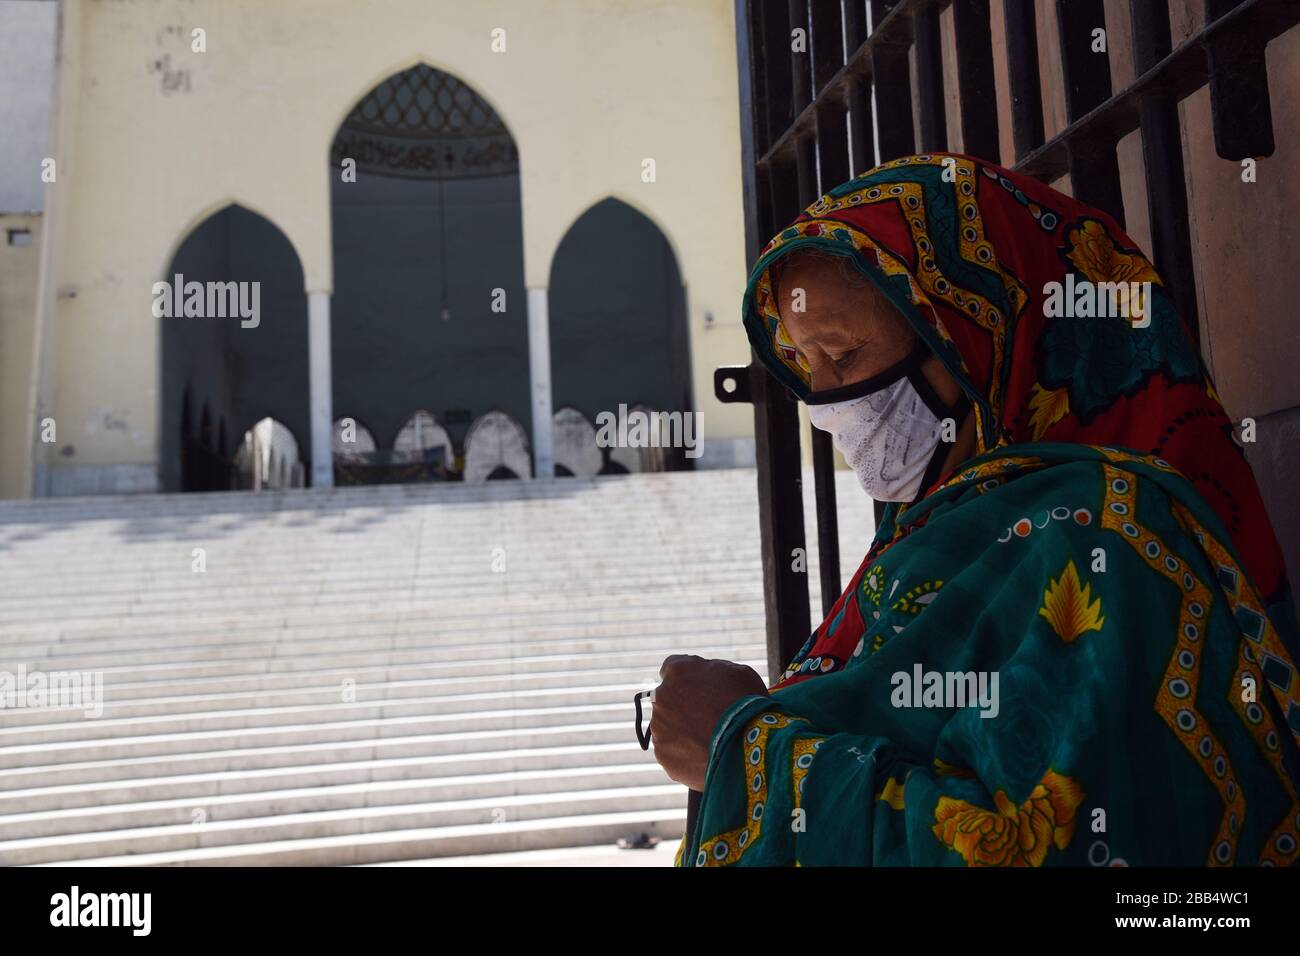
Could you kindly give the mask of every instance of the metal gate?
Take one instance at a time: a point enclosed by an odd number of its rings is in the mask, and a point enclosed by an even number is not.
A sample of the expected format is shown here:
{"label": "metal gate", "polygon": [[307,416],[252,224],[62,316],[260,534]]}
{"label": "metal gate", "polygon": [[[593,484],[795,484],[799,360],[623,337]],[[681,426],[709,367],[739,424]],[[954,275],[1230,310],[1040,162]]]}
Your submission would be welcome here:
{"label": "metal gate", "polygon": [[[955,86],[963,153],[999,162],[999,120],[994,85],[994,56],[1005,53],[1016,169],[1050,183],[1069,173],[1075,196],[1124,222],[1117,146],[1121,138],[1140,129],[1154,264],[1195,338],[1199,334],[1178,102],[1209,84],[1216,151],[1225,159],[1263,158],[1275,149],[1264,52],[1267,42],[1300,22],[1300,0],[1204,0],[1205,27],[1173,48],[1168,5],[1155,0],[1128,0],[1136,78],[1125,90],[1113,91],[1109,68],[1098,69],[1093,30],[1105,27],[1104,0],[1055,0],[1057,37],[1040,37],[1033,0],[1003,0],[1005,51],[993,49],[990,0],[735,0],[737,34],[747,263],[753,264],[766,240],[829,189],[882,162],[913,153],[948,149],[940,15],[951,6],[955,39]],[[805,547],[799,420],[795,399],[753,359],[749,365],[716,369],[715,392],[720,401],[754,403],[769,672],[777,675],[812,633],[807,576],[792,569],[792,551]],[[822,604],[827,612],[842,591],[830,436],[814,429],[812,447]],[[1040,44],[1055,42],[1059,48],[1068,126],[1045,143],[1038,53]]]}

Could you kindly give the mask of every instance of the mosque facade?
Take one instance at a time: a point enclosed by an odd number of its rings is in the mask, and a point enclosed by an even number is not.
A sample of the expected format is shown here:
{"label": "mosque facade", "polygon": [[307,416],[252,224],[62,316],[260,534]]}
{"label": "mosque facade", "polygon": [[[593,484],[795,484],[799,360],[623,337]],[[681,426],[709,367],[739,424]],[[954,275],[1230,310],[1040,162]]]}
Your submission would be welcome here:
{"label": "mosque facade", "polygon": [[[3,160],[3,358],[1,495],[15,497],[535,476],[738,466],[754,461],[751,411],[713,398],[713,369],[746,360],[749,350],[735,313],[745,277],[734,17],[729,0],[559,3],[307,0],[195,2],[179,0],[2,4],[13,52],[34,62],[5,76],[6,124],[23,134]],[[630,448],[596,441],[598,420],[623,408],[651,416],[689,416],[700,447]]]}

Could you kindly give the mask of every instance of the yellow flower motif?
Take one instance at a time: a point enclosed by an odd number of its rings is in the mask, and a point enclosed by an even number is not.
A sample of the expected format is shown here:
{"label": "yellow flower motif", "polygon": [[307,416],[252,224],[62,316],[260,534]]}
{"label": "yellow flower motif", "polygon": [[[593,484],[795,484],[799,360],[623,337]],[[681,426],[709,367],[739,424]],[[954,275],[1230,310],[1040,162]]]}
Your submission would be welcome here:
{"label": "yellow flower motif", "polygon": [[994,796],[996,811],[975,806],[964,800],[940,797],[935,812],[936,822],[931,831],[945,846],[961,855],[968,866],[1042,866],[1051,845],[1063,851],[1073,837],[1076,811],[1084,799],[1084,792],[1074,780],[1049,770],[1024,803],[1015,807],[1001,789]]}
{"label": "yellow flower motif", "polygon": [[1072,247],[1067,257],[1083,275],[1092,282],[1151,282],[1159,286],[1160,279],[1151,265],[1140,253],[1129,253],[1117,250],[1112,239],[1100,222],[1092,218],[1084,221],[1081,227],[1073,227],[1068,234],[1068,240]]}
{"label": "yellow flower motif", "polygon": [[894,778],[889,778],[876,799],[886,802],[893,810],[905,810],[904,797],[904,783]]}
{"label": "yellow flower motif", "polygon": [[1064,388],[1046,389],[1035,383],[1032,387],[1029,405],[1032,413],[1030,419],[1033,440],[1037,441],[1041,439],[1049,427],[1066,415],[1069,409],[1068,391]]}
{"label": "yellow flower motif", "polygon": [[1100,599],[1091,600],[1091,584],[1082,584],[1073,561],[1070,560],[1058,579],[1050,582],[1044,593],[1044,602],[1038,613],[1047,619],[1062,641],[1069,643],[1088,630],[1100,630],[1105,618],[1100,614],[1101,606]]}

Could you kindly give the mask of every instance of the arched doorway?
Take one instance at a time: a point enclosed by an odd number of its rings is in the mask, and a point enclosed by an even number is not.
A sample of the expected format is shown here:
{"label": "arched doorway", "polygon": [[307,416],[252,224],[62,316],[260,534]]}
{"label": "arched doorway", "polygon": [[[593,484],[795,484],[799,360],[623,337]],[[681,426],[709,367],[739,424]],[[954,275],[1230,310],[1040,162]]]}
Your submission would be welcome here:
{"label": "arched doorway", "polygon": [[489,480],[507,480],[527,477],[530,463],[530,450],[526,432],[520,423],[504,412],[495,409],[478,418],[468,429],[465,445],[463,478],[467,484],[479,484]]}
{"label": "arched doorway", "polygon": [[[620,406],[643,406],[668,411],[693,412],[685,289],[671,245],[653,221],[627,204],[610,197],[589,208],[569,229],[556,252],[550,275],[549,304],[553,402],[557,409],[571,406],[594,422],[602,411],[617,414]],[[662,458],[665,469],[689,467],[682,449],[667,449]]]}
{"label": "arched doorway", "polygon": [[291,430],[282,423],[269,416],[255,423],[245,433],[233,461],[236,486],[243,489],[260,490],[268,489],[275,490],[304,486],[306,469],[300,453],[300,444]]}
{"label": "arched doorway", "polygon": [[204,219],[182,242],[154,292],[154,312],[160,324],[160,434],[160,483],[164,491],[224,490],[230,488],[233,462],[222,435],[227,422],[238,436],[262,418],[273,416],[298,434],[309,434],[307,311],[303,272],[297,253],[285,235],[266,218],[233,203]]}
{"label": "arched doorway", "polygon": [[334,422],[332,442],[332,452],[337,466],[340,461],[360,460],[363,456],[375,453],[377,446],[372,433],[365,425],[349,416],[343,416]]}
{"label": "arched doorway", "polygon": [[358,101],[340,126],[331,149],[331,200],[334,282],[331,323],[334,408],[347,408],[380,436],[397,435],[414,409],[426,409],[445,428],[452,443],[463,446],[468,424],[492,409],[503,410],[527,428],[531,425],[526,302],[518,156],[513,137],[496,111],[479,93],[453,75],[421,63],[387,78]]}

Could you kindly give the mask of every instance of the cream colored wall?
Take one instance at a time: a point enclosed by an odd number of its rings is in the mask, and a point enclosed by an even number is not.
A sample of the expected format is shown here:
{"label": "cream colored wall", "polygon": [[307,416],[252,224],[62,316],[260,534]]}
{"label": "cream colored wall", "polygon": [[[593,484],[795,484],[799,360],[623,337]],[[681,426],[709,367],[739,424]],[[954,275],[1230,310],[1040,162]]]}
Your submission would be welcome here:
{"label": "cream colored wall", "polygon": [[[36,311],[38,266],[43,218],[38,214],[0,214],[0,412],[0,450],[0,498],[18,497],[24,493],[27,458],[22,452],[28,440],[26,408],[31,380],[33,329]],[[31,232],[31,244],[24,246],[8,245],[8,231],[25,229]]]}
{"label": "cream colored wall", "polygon": [[[588,207],[608,195],[623,199],[660,225],[676,252],[688,294],[695,397],[708,439],[752,435],[752,411],[745,405],[724,406],[712,398],[712,368],[747,361],[748,348],[737,314],[745,279],[734,24],[731,0],[476,0],[392,0],[363,4],[350,0],[121,0],[112,4],[65,0],[60,94],[56,110],[61,216],[43,310],[44,333],[55,349],[50,400],[75,456],[49,456],[49,465],[150,466],[157,460],[158,342],[150,291],[188,231],[232,200],[265,216],[286,234],[301,258],[308,291],[329,291],[332,285],[328,151],[336,130],[353,103],[384,77],[422,61],[460,77],[489,99],[510,127],[520,152],[526,280],[529,287],[546,286],[552,257],[566,230]],[[190,30],[206,30],[207,53],[190,52]],[[178,88],[166,93],[158,65],[165,60]],[[506,53],[491,52],[493,29],[505,29]],[[642,182],[642,160],[655,159],[657,182]],[[126,426],[106,431],[96,425],[105,415]]]}

